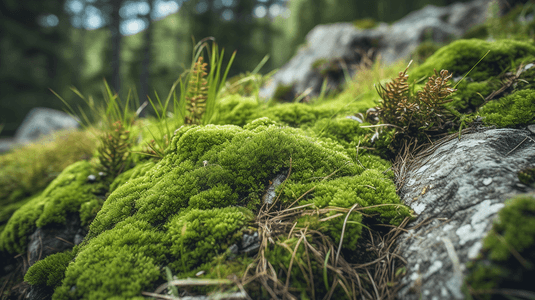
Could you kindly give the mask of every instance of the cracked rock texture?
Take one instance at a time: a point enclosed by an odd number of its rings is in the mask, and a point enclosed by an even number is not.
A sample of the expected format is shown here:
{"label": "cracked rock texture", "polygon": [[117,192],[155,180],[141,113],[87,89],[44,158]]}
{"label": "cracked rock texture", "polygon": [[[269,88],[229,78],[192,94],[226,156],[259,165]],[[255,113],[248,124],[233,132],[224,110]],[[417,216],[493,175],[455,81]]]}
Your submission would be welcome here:
{"label": "cracked rock texture", "polygon": [[408,226],[409,231],[399,237],[400,252],[407,261],[407,272],[402,281],[403,286],[398,295],[399,299],[464,299],[461,288],[466,271],[466,263],[476,258],[482,246],[481,241],[492,227],[493,220],[497,213],[504,205],[505,200],[516,194],[527,192],[531,189],[519,183],[517,172],[535,163],[535,134],[528,130],[508,129],[492,129],[463,135],[460,141],[456,138],[435,146],[434,151],[408,166],[402,193],[402,200],[420,216]]}

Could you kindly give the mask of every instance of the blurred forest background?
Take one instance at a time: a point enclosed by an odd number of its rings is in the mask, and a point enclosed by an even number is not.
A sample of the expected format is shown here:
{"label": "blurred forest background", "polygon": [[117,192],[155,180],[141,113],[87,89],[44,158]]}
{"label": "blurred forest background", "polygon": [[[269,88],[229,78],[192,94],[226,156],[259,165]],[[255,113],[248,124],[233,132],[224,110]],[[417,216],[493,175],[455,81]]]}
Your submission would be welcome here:
{"label": "blurred forest background", "polygon": [[[192,36],[198,41],[209,36],[215,37],[220,50],[225,47],[224,67],[236,49],[236,58],[231,67],[228,78],[254,69],[267,54],[271,57],[260,71],[261,75],[280,67],[291,58],[300,45],[304,43],[306,34],[318,24],[345,22],[371,18],[376,21],[391,23],[429,3],[440,6],[449,5],[454,0],[379,0],[373,1],[337,0],[171,0],[0,0],[0,124],[5,124],[1,136],[12,136],[30,109],[37,106],[64,110],[65,106],[49,89],[54,90],[75,108],[79,105],[84,108],[85,104],[69,87],[74,86],[85,96],[92,95],[96,101],[101,101],[104,78],[123,100],[130,90],[142,104],[149,96],[154,100],[154,92],[165,99],[173,83],[191,63],[193,45]],[[152,115],[152,108],[146,111]]]}

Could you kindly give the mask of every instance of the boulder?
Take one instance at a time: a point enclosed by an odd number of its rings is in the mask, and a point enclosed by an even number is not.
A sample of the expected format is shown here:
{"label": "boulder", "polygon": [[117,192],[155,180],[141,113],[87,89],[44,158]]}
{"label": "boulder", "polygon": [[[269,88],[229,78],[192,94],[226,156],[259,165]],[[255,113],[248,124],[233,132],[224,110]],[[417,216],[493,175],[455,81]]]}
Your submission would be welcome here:
{"label": "boulder", "polygon": [[17,143],[27,144],[51,133],[60,130],[70,128],[78,128],[79,126],[78,121],[64,112],[48,108],[37,107],[32,109],[25,118],[15,134],[15,139]]}
{"label": "boulder", "polygon": [[384,63],[392,63],[401,59],[407,59],[420,43],[427,41],[438,43],[445,43],[459,38],[469,29],[473,26],[484,22],[487,16],[488,0],[475,0],[465,3],[457,3],[444,7],[429,5],[420,10],[411,13],[389,26],[384,22],[375,28],[362,30],[357,28],[352,23],[341,23],[318,25],[306,35],[307,44],[286,64],[278,70],[266,84],[262,86],[259,93],[260,97],[267,100],[274,96],[279,86],[291,87],[290,92],[286,93],[287,100],[291,100],[298,94],[305,93],[310,97],[319,95],[324,79],[326,79],[328,90],[334,90],[345,82],[344,68],[350,77],[356,73],[356,67],[364,58],[373,60],[379,55]]}
{"label": "boulder", "polygon": [[400,253],[407,262],[406,274],[401,281],[403,287],[398,294],[399,299],[465,299],[465,295],[460,291],[467,272],[466,264],[476,259],[482,247],[482,240],[490,230],[496,215],[503,207],[506,200],[517,194],[532,191],[534,189],[520,183],[517,174],[522,169],[533,166],[535,159],[534,135],[530,130],[508,129],[491,129],[462,135],[461,141],[456,138],[438,144],[424,153],[409,165],[405,176],[401,179],[404,183],[401,192],[404,203],[409,206],[419,215],[416,220],[409,225],[407,232],[399,237]]}
{"label": "boulder", "polygon": [[44,136],[46,136],[58,130],[79,128],[79,124],[77,120],[65,113],[54,109],[38,107],[31,109],[17,130],[14,137],[0,140],[0,153],[9,151],[12,148],[18,145],[24,145],[35,141]]}

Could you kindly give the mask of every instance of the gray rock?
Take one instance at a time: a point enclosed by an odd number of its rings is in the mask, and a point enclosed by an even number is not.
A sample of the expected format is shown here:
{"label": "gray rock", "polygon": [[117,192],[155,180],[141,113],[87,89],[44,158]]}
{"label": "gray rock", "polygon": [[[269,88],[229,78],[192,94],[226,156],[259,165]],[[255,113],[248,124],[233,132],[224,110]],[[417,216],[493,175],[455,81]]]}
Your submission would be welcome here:
{"label": "gray rock", "polygon": [[379,47],[382,60],[386,63],[393,63],[401,59],[407,59],[419,44],[427,39],[437,43],[445,43],[454,39],[460,38],[468,29],[477,24],[483,23],[486,19],[487,7],[489,2],[485,0],[476,0],[465,3],[457,3],[444,7],[437,7],[433,5],[427,5],[423,9],[412,12],[392,25],[383,37]]}
{"label": "gray rock", "polygon": [[83,239],[87,233],[87,232],[81,225],[80,219],[77,213],[67,215],[67,219],[66,224],[53,224],[47,225],[41,228],[37,228],[29,238],[28,248],[29,258],[29,266],[33,265],[37,261],[43,259],[49,255],[71,249],[75,244],[79,244]]}
{"label": "gray rock", "polygon": [[54,109],[37,107],[32,109],[27,115],[24,120],[15,133],[15,142],[23,144],[27,144],[32,142],[55,131],[66,129],[80,128],[77,120],[65,113]]}
{"label": "gray rock", "polygon": [[[364,30],[357,29],[350,23],[342,23],[319,25],[306,35],[307,46],[301,49],[297,53],[287,64],[280,68],[260,90],[259,96],[266,100],[272,98],[279,85],[292,85],[292,96],[305,92],[311,97],[319,95],[324,79],[327,79],[328,90],[333,90],[345,83],[343,68],[347,69],[348,75],[353,76],[356,72],[356,64],[360,63],[364,55],[372,49],[377,50],[370,55],[372,60],[379,54],[384,62],[392,63],[401,59],[407,59],[417,46],[424,41],[429,40],[439,43],[450,41],[458,38],[474,25],[484,22],[487,16],[488,0],[474,0],[467,3],[457,3],[444,7],[429,5],[420,10],[413,12],[391,25],[382,23],[376,28]],[[311,64],[320,59],[325,59],[337,66],[337,70],[330,71],[323,75],[313,69]]]}
{"label": "gray rock", "polygon": [[[309,95],[318,95],[321,90],[321,86],[323,82],[323,77],[312,68],[313,63],[320,59],[325,59],[331,61],[342,60],[348,68],[349,75],[353,76],[355,72],[355,65],[362,59],[361,54],[356,50],[368,51],[374,44],[378,44],[380,39],[386,32],[388,28],[387,24],[382,24],[378,27],[374,29],[364,30],[359,30],[350,23],[334,23],[336,24],[318,25],[306,35],[307,46],[298,50],[297,54],[287,63],[277,71],[265,85],[260,88],[259,97],[266,99],[271,98],[279,85],[293,85],[292,92],[295,94],[304,92],[307,88],[312,88]],[[328,78],[330,89],[334,89],[342,83],[341,79]]]}
{"label": "gray rock", "polygon": [[33,108],[27,115],[17,130],[13,138],[4,138],[0,139],[0,153],[5,153],[16,147],[28,144],[34,142],[42,137],[47,136],[56,131],[67,129],[72,129],[79,128],[79,124],[77,120],[65,113],[60,111],[48,108]]}
{"label": "gray rock", "polygon": [[1,138],[0,141],[0,153],[3,153],[7,152],[13,148],[16,144],[14,138]]}
{"label": "gray rock", "polygon": [[401,281],[404,286],[399,292],[398,299],[464,299],[461,288],[466,272],[466,263],[476,258],[482,246],[482,240],[491,228],[493,220],[497,213],[504,205],[505,200],[519,193],[517,172],[524,168],[532,166],[535,161],[535,146],[532,140],[535,135],[527,130],[505,129],[493,129],[464,135],[460,141],[456,138],[437,146],[429,155],[409,166],[401,192],[403,201],[419,215],[408,227],[408,232],[399,237],[400,252],[407,261],[407,274]]}

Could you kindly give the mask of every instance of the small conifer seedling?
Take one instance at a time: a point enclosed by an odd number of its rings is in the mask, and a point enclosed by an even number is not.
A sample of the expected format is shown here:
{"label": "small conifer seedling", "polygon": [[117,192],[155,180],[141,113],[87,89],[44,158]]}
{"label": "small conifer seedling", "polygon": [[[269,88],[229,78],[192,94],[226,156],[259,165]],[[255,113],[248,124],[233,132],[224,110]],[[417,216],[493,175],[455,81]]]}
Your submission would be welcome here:
{"label": "small conifer seedling", "polygon": [[124,170],[129,157],[129,153],[128,151],[131,145],[130,138],[130,131],[125,130],[120,120],[113,123],[110,131],[101,136],[102,145],[98,148],[100,165],[101,171],[105,173],[110,178],[114,178]]}
{"label": "small conifer seedling", "polygon": [[207,63],[203,63],[203,57],[199,55],[198,61],[195,63],[189,85],[188,93],[186,97],[186,109],[188,113],[185,117],[185,124],[188,125],[200,124],[206,109],[206,103],[208,91],[207,83],[208,85],[208,81],[203,77],[207,75],[206,69]]}

